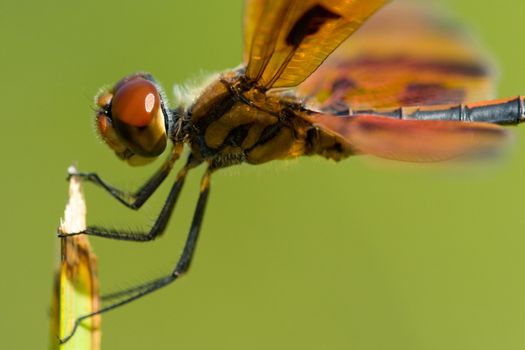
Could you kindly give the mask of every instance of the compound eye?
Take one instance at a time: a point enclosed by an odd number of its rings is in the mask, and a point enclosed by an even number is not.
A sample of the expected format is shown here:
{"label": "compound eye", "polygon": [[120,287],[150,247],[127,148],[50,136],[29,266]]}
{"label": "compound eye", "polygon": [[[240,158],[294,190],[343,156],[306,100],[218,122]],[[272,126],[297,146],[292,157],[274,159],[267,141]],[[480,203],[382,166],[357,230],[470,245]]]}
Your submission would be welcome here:
{"label": "compound eye", "polygon": [[160,96],[155,84],[139,76],[137,76],[122,83],[116,90],[112,99],[111,108],[112,117],[117,120],[128,125],[138,127],[144,127],[150,124],[159,111],[160,105]]}

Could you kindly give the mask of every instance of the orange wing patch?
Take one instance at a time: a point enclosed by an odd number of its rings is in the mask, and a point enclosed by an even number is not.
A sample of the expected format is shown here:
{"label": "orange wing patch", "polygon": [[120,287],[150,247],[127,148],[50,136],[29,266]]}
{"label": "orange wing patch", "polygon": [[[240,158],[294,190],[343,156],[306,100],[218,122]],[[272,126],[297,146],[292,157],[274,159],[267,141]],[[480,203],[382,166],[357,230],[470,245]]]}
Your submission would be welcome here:
{"label": "orange wing patch", "polygon": [[296,86],[316,70],[326,58],[338,45],[359,28],[364,21],[389,0],[246,0],[245,29],[244,37],[245,47],[246,77],[263,89]]}
{"label": "orange wing patch", "polygon": [[352,39],[341,45],[327,61],[303,84],[298,89],[299,94],[309,97],[312,101],[317,101],[319,109],[336,111],[349,106],[352,110],[406,106],[456,104],[471,100],[480,100],[490,98],[494,89],[492,69],[488,61],[469,37],[459,30],[457,25],[438,16],[442,12],[421,7],[401,1],[388,6],[371,19]]}
{"label": "orange wing patch", "polygon": [[483,123],[461,123],[454,121],[404,120],[372,115],[365,115],[346,117],[342,117],[326,115],[315,115],[307,118],[316,126],[336,133],[344,138],[355,153],[374,155],[381,158],[411,162],[434,162],[494,152],[506,145],[510,135],[504,128],[493,124]]}

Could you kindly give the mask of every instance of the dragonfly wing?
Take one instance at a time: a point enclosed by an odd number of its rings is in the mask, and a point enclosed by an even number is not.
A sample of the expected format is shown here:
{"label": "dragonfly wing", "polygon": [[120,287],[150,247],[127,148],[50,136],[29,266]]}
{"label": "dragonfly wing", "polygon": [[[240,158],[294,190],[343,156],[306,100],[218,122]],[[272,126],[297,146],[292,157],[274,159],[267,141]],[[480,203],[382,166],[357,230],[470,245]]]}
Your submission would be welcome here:
{"label": "dragonfly wing", "polygon": [[506,145],[510,135],[508,131],[497,125],[485,123],[463,123],[455,121],[403,120],[374,115],[364,115],[343,117],[323,114],[315,114],[307,117],[310,122],[317,127],[339,135],[345,140],[354,153],[373,155],[381,158],[411,162],[434,162],[492,153]]}
{"label": "dragonfly wing", "polygon": [[308,98],[315,107],[327,111],[340,109],[342,105],[345,109],[360,110],[406,106],[456,104],[468,101],[490,99],[494,89],[494,71],[489,60],[472,37],[453,21],[429,4],[423,6],[413,2],[397,1],[381,10],[365,24],[361,30],[340,46],[311,77],[298,87],[298,93]]}
{"label": "dragonfly wing", "polygon": [[245,0],[244,40],[244,58],[246,66],[246,76],[249,81],[256,84],[263,89],[283,87],[293,87],[305,80],[333,51],[336,47],[359,28],[364,21],[389,0]]}

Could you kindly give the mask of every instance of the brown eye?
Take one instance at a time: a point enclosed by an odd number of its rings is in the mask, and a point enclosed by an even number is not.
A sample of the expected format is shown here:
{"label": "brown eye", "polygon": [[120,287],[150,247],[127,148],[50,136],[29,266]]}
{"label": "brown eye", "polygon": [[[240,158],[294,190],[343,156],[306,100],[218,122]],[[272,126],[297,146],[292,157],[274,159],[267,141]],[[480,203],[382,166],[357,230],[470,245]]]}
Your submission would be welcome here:
{"label": "brown eye", "polygon": [[158,113],[160,104],[160,96],[155,85],[151,82],[138,76],[125,82],[117,88],[112,99],[111,111],[112,117],[122,122],[131,126],[142,127],[149,125],[152,120]]}

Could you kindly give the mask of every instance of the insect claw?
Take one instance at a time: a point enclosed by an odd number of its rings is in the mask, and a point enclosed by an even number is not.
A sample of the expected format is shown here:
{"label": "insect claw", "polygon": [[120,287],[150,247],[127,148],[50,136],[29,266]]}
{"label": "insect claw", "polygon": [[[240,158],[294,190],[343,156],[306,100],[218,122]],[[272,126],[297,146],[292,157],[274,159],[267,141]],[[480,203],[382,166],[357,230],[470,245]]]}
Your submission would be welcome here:
{"label": "insect claw", "polygon": [[60,338],[59,334],[58,336],[57,334],[56,337],[57,339],[59,344],[62,345],[66,343],[70,338],[68,337],[64,338]]}
{"label": "insect claw", "polygon": [[73,328],[73,329],[70,334],[63,338],[60,338],[57,334],[56,336],[58,339],[60,345],[62,345],[66,343],[72,338],[75,333],[78,326],[76,322]]}
{"label": "insect claw", "polygon": [[63,232],[63,230],[59,227],[56,234],[58,238],[63,238],[80,235],[84,234],[86,232],[75,232],[69,233]]}
{"label": "insect claw", "polygon": [[67,181],[70,181],[73,176],[79,176],[80,173],[78,171],[75,166],[69,166],[67,170],[68,174],[66,178]]}

